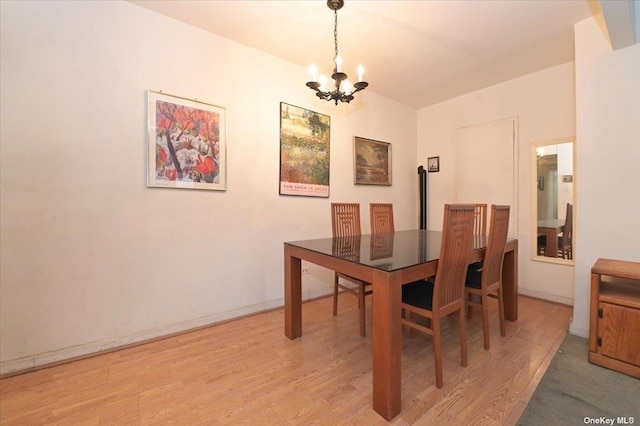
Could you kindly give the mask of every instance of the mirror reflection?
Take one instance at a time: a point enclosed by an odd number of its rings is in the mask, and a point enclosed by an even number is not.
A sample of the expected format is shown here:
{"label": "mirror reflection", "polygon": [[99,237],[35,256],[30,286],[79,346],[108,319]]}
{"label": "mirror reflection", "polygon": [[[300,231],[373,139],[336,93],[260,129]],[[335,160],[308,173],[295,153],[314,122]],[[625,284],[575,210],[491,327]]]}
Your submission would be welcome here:
{"label": "mirror reflection", "polygon": [[537,236],[536,240],[535,255],[542,258],[549,258],[573,260],[573,217],[574,191],[573,142],[562,142],[564,143],[535,144],[535,164],[536,168],[535,197],[536,224],[534,224]]}

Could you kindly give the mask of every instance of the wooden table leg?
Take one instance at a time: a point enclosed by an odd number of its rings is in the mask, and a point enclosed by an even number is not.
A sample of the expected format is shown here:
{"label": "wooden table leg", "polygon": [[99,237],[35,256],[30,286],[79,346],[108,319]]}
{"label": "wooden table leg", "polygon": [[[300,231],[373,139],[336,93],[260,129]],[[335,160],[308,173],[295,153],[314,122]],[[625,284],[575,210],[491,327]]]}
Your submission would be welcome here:
{"label": "wooden table leg", "polygon": [[546,240],[545,255],[543,256],[550,257],[558,257],[558,232],[557,228],[538,228],[538,233],[545,235]]}
{"label": "wooden table leg", "polygon": [[516,321],[518,318],[518,242],[514,241],[514,249],[505,253],[503,264],[502,279],[502,285],[505,313],[505,319],[512,321]]}
{"label": "wooden table leg", "polygon": [[290,339],[295,339],[302,336],[302,307],[301,284],[301,259],[293,257],[291,255],[289,246],[285,245],[284,250],[284,260],[285,286],[284,290],[285,306],[285,335]]}
{"label": "wooden table leg", "polygon": [[401,282],[390,274],[382,271],[375,271],[373,278],[373,335],[372,339],[373,351],[373,407],[375,411],[388,421],[400,413],[401,407],[401,373],[402,331],[400,320],[401,310]]}

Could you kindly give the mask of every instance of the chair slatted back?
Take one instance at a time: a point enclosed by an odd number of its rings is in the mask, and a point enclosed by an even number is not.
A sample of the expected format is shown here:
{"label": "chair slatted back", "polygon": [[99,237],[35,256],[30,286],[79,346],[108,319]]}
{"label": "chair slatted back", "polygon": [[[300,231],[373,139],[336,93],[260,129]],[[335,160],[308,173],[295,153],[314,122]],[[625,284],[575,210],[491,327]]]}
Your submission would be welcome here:
{"label": "chair slatted back", "polygon": [[473,230],[474,235],[478,235],[485,236],[487,235],[487,204],[475,204],[474,207],[474,232]]}
{"label": "chair slatted back", "polygon": [[446,204],[444,210],[443,231],[440,254],[436,274],[433,299],[433,311],[435,317],[440,309],[463,303],[465,282],[472,245],[473,236],[474,204],[464,205],[460,204],[452,205]]}
{"label": "chair slatted back", "polygon": [[563,234],[561,240],[561,244],[562,248],[570,247],[572,243],[572,235],[573,213],[573,206],[571,203],[567,203],[565,224],[563,230]]}
{"label": "chair slatted back", "polygon": [[510,211],[510,206],[501,206],[491,205],[491,217],[488,240],[482,268],[482,275],[483,285],[490,285],[501,280],[502,274],[504,255],[508,231]]}
{"label": "chair slatted back", "polygon": [[392,204],[378,203],[370,203],[370,211],[371,233],[373,234],[394,232],[393,206]]}
{"label": "chair slatted back", "polygon": [[333,237],[341,237],[361,235],[360,214],[360,205],[357,203],[331,203],[332,215],[332,227]]}
{"label": "chair slatted back", "polygon": [[338,237],[333,239],[332,246],[332,253],[334,256],[338,256],[345,259],[351,260],[356,262],[360,260],[361,242],[361,235],[350,235],[348,236],[344,236]]}

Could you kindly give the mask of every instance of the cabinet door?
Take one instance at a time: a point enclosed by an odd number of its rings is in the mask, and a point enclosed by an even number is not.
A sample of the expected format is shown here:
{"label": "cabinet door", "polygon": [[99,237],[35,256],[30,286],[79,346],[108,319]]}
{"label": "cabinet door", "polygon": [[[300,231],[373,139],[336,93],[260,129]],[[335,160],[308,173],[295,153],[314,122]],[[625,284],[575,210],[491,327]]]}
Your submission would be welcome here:
{"label": "cabinet door", "polygon": [[640,367],[640,310],[607,303],[600,303],[600,309],[602,309],[602,316],[598,322],[598,334],[601,339],[601,345],[599,351],[602,355],[635,365]]}

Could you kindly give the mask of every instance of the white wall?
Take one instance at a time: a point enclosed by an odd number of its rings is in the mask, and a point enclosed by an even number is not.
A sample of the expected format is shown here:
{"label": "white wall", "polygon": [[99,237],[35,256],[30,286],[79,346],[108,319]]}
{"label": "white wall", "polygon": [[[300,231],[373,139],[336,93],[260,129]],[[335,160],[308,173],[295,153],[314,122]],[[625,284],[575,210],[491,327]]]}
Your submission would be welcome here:
{"label": "white wall", "polygon": [[[458,128],[517,117],[518,127],[518,228],[515,233],[519,241],[519,288],[521,293],[571,305],[573,298],[573,267],[531,260],[530,244],[531,187],[535,177],[535,171],[530,171],[530,143],[575,135],[575,103],[573,64],[568,63],[461,96],[418,111],[418,162],[426,164],[427,157],[440,156],[440,173],[428,174],[429,184],[429,228],[436,229],[442,227],[442,211],[444,203],[452,202],[454,175],[452,171],[454,138]],[[469,200],[469,202],[480,202],[483,200]]]}
{"label": "white wall", "polygon": [[634,19],[635,37],[635,41],[636,43],[640,43],[640,5],[638,5],[637,1],[633,3],[634,7],[635,18]]}
{"label": "white wall", "polygon": [[[353,201],[363,203],[363,230],[369,229],[368,202],[393,202],[397,230],[417,227],[416,110],[377,96],[371,89],[359,94],[354,104],[337,106],[318,100],[305,85],[307,70],[125,2],[28,2],[1,2],[1,100],[0,373],[18,370],[283,305],[283,242],[330,235],[330,201]],[[228,171],[226,192],[145,188],[146,137],[145,96],[148,89],[206,101],[227,108]],[[331,198],[279,197],[279,105],[281,101],[331,115]],[[355,135],[392,143],[393,187],[353,186],[353,139]],[[314,266],[304,280],[305,298],[329,293],[331,274]]]}
{"label": "white wall", "polygon": [[557,144],[557,164],[558,180],[557,184],[558,192],[558,199],[557,203],[558,209],[558,219],[566,219],[567,203],[575,204],[574,195],[574,189],[575,187],[573,182],[563,182],[563,176],[568,175],[573,176],[574,172],[573,164],[574,158],[574,143]]}
{"label": "white wall", "polygon": [[581,21],[575,26],[576,76],[577,174],[576,259],[574,318],[570,328],[572,333],[587,336],[589,327],[590,269],[598,258],[608,258],[640,262],[640,47],[640,43],[613,52],[602,30],[602,16]]}

